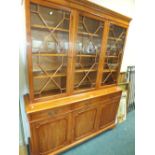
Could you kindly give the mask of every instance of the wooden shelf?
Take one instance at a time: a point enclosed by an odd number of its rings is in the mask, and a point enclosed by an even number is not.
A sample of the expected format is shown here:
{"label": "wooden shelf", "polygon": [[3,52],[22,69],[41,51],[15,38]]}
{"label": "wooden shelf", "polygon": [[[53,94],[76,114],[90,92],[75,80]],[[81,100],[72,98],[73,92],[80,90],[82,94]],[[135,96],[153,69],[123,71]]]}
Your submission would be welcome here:
{"label": "wooden shelf", "polygon": [[117,72],[117,70],[111,69],[111,72],[109,69],[105,69],[104,68],[103,73],[113,72]]}
{"label": "wooden shelf", "polygon": [[[34,78],[37,79],[48,78],[48,77],[53,75],[53,73],[49,73],[49,76],[48,76],[41,72],[34,72],[33,75]],[[94,72],[98,70],[96,69],[90,69],[92,70],[86,69],[78,69],[74,71],[76,72],[75,73],[89,72],[88,71],[90,72]],[[57,74],[52,77],[64,77],[67,75],[63,73],[57,73]]]}
{"label": "wooden shelf", "polygon": [[67,56],[67,54],[61,53],[47,53],[41,52],[43,53],[34,53],[31,55],[36,56],[43,56],[48,57],[49,56],[56,57],[63,56]]}
{"label": "wooden shelf", "polygon": [[[67,56],[67,54],[61,53],[48,53],[42,52],[40,53],[34,53],[31,55],[36,56],[44,56],[47,57],[45,56],[49,57],[47,56],[55,57],[53,56],[57,57],[62,56]],[[75,56],[80,57],[96,57],[96,55],[94,54],[78,54]]]}
{"label": "wooden shelf", "polygon": [[78,31],[78,34],[81,35],[86,35],[95,37],[99,37],[99,35],[97,34],[90,33],[84,32],[82,32]]}
{"label": "wooden shelf", "polygon": [[[53,73],[49,73],[49,76],[48,76],[45,74],[41,72],[34,72],[33,75],[34,79],[37,79],[50,78],[48,77],[53,75]],[[79,69],[75,70],[75,73],[92,72],[96,72],[98,70],[96,69],[90,69],[92,70],[86,69]],[[63,73],[58,73],[52,77],[55,77],[53,78],[58,77],[64,77],[67,75]],[[113,69],[110,71],[109,69],[105,69],[104,68],[103,73],[107,73],[113,71],[111,72],[116,72],[118,71]]]}
{"label": "wooden shelf", "polygon": [[108,37],[108,40],[112,40],[123,41],[123,39],[119,38],[112,37]]}
{"label": "wooden shelf", "polygon": [[61,73],[57,73],[56,75],[52,76],[53,74],[54,73],[49,73],[49,76],[46,75],[44,73],[36,72],[37,73],[33,73],[34,80],[35,79],[39,79],[48,78],[50,77],[48,76],[57,77],[65,77],[66,75],[67,74]]}
{"label": "wooden shelf", "polygon": [[75,70],[76,73],[89,72],[87,71],[92,72],[98,71],[96,70],[98,69],[94,69],[88,70],[90,69],[79,69]]}
{"label": "wooden shelf", "polygon": [[96,88],[94,87],[84,87],[86,88],[82,88],[74,89],[74,93],[76,94],[84,92],[88,92],[94,90]]}
{"label": "wooden shelf", "polygon": [[96,55],[94,54],[78,54],[75,56],[80,57],[96,57]]}
{"label": "wooden shelf", "polygon": [[[58,31],[65,32],[69,33],[69,30],[68,29],[58,28],[55,29],[55,27],[47,26],[49,27],[42,25],[31,25],[31,28],[36,29],[49,30],[47,29],[52,30]],[[79,35],[84,35],[96,37],[100,37],[98,36],[100,35],[91,33],[83,32],[78,32]]]}
{"label": "wooden shelf", "polygon": [[52,30],[54,30],[55,29],[55,31],[68,32],[69,32],[69,30],[61,28],[56,28],[56,30],[55,27],[53,27],[49,26],[49,27],[42,25],[31,25],[31,28],[36,29],[49,30],[47,29]]}
{"label": "wooden shelf", "polygon": [[107,58],[118,58],[118,56],[104,56]]}
{"label": "wooden shelf", "polygon": [[[38,93],[40,92],[34,92],[35,97],[38,98],[46,96],[54,95],[58,95],[56,94],[60,93],[60,90],[55,88],[52,89],[47,91],[45,91],[40,94]],[[66,88],[62,88],[63,93],[65,93]]]}
{"label": "wooden shelf", "polygon": [[[67,56],[67,54],[63,53],[51,53],[41,52],[39,53],[32,53],[33,56],[46,56],[44,57],[48,56],[46,57],[50,56],[54,56],[52,57],[57,56],[55,57],[60,56]],[[75,56],[80,57],[96,57],[96,55],[94,54],[78,54]]]}
{"label": "wooden shelf", "polygon": [[111,81],[106,83],[102,82],[101,83],[104,88],[105,87],[112,86],[116,85],[116,82]]}
{"label": "wooden shelf", "polygon": [[[97,83],[93,82],[93,83],[88,82],[84,82],[80,85],[82,86],[85,85],[89,85],[90,84],[95,85]],[[78,85],[78,83],[75,83],[74,86]]]}

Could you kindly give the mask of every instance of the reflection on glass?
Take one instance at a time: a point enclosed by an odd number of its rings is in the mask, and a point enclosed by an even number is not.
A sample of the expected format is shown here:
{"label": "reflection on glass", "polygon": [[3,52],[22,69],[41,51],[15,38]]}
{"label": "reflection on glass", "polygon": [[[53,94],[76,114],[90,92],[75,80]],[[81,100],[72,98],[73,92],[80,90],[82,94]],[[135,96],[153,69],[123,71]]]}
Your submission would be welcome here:
{"label": "reflection on glass", "polygon": [[121,59],[123,52],[124,40],[125,42],[126,29],[115,25],[111,24],[108,38],[107,48],[106,52],[105,63],[103,72],[102,85],[108,85],[116,83],[118,71],[121,60]]}
{"label": "reflection on glass", "polygon": [[74,90],[76,91],[80,91],[84,89],[87,89],[94,88],[96,84],[97,69],[98,63],[99,55],[101,51],[101,45],[103,26],[104,26],[102,22],[83,16],[80,16],[78,28],[78,35],[76,45],[76,54],[75,71]]}
{"label": "reflection on glass", "polygon": [[60,94],[66,92],[66,83],[67,61],[67,54],[69,46],[69,21],[70,13],[65,11],[46,7],[36,4],[31,3],[31,29],[32,39],[33,71],[34,89],[35,97],[40,97],[50,95]]}

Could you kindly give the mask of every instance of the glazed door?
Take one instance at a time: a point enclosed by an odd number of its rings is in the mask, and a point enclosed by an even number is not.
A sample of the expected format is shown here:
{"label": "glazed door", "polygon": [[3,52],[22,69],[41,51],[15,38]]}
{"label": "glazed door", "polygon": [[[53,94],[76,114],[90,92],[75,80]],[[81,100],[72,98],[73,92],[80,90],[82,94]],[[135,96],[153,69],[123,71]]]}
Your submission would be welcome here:
{"label": "glazed door", "polygon": [[96,130],[96,126],[97,112],[97,106],[93,105],[95,106],[91,105],[93,106],[84,107],[80,110],[77,111],[73,113],[73,140],[78,140],[92,133]]}
{"label": "glazed door", "polygon": [[33,80],[33,84],[34,98],[38,98],[42,97],[58,95],[66,93],[67,73],[68,52],[69,48],[69,32],[70,16],[70,12],[55,8],[43,6],[38,4],[31,3],[30,9],[31,21],[31,30],[32,52],[32,64]]}
{"label": "glazed door", "polygon": [[33,141],[32,151],[34,155],[46,155],[51,152],[64,146],[68,144],[70,139],[69,136],[70,132],[71,132],[69,127],[70,125],[70,119],[69,114],[67,115],[68,114],[62,116],[58,116],[54,118],[44,120],[32,125],[32,136],[31,134]]}
{"label": "glazed door", "polygon": [[106,48],[105,58],[103,68],[103,70],[101,84],[103,86],[114,84],[116,84],[120,68],[122,60],[124,44],[125,43],[126,31],[127,31],[126,28],[121,27],[114,24],[110,24],[109,28],[109,32],[108,37]]}
{"label": "glazed door", "polygon": [[101,47],[102,35],[104,27],[104,22],[98,20],[94,18],[92,18],[82,15],[79,16],[78,29],[77,34],[76,47],[75,52],[76,50],[75,59],[75,63],[74,82],[74,92],[82,92],[82,91],[94,89],[96,86],[97,74],[98,68],[99,56],[101,51]]}

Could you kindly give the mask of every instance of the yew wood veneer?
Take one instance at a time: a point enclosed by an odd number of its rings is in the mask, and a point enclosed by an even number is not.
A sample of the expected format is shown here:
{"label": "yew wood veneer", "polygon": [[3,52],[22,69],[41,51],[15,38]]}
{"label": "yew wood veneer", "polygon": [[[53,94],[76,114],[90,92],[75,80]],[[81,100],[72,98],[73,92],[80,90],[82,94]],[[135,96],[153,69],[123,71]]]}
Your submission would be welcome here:
{"label": "yew wood veneer", "polygon": [[85,0],[25,0],[27,44],[27,55],[29,90],[29,94],[24,95],[26,111],[30,126],[30,147],[31,155],[52,155],[57,154],[107,130],[115,127],[116,116],[122,91],[118,86],[118,76],[120,71],[129,24],[130,18]]}

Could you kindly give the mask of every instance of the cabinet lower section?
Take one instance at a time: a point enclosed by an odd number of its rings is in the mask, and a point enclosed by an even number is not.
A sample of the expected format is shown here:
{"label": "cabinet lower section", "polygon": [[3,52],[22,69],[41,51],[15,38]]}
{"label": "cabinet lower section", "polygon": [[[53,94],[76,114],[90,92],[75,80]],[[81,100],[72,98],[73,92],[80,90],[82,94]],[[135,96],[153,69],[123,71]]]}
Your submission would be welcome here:
{"label": "cabinet lower section", "polygon": [[110,128],[113,128],[115,124],[115,120],[120,99],[121,95],[121,90],[110,94],[84,100],[66,105],[59,107],[46,110],[32,113],[28,114],[30,124],[31,134],[31,155],[52,155],[57,154],[96,135]]}

